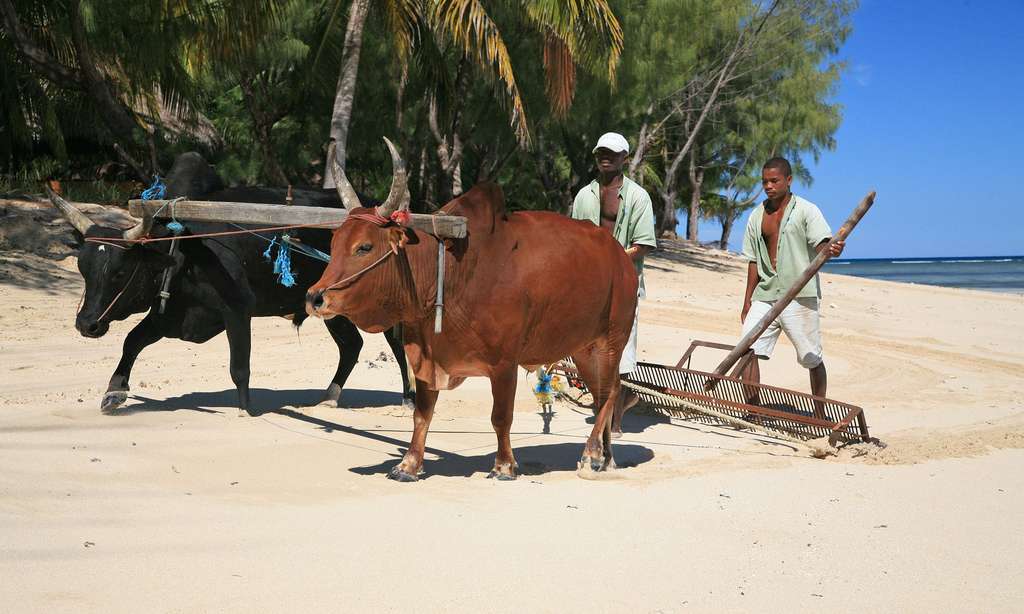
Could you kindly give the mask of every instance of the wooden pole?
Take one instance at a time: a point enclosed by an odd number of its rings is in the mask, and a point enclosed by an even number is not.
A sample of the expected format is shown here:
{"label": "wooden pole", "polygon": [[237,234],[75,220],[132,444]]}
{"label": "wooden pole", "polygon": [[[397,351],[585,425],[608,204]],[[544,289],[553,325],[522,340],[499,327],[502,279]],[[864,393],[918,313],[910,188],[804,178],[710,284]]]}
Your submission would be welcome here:
{"label": "wooden pole", "polygon": [[[308,206],[185,200],[129,200],[129,212],[136,217],[147,215],[165,218],[173,217],[180,220],[274,226],[313,224],[322,224],[328,229],[338,227],[347,217],[348,211],[342,208],[312,207]],[[410,214],[409,227],[445,238],[464,238],[467,234],[466,218],[461,216],[416,214]]]}
{"label": "wooden pole", "polygon": [[[715,374],[722,376],[734,365],[737,360],[749,350],[752,345],[776,319],[791,302],[805,285],[815,276],[830,257],[828,246],[819,252],[815,258],[787,291],[743,338],[735,346],[715,370]],[[859,204],[829,243],[837,241],[844,241],[872,205],[876,194],[873,190]]]}

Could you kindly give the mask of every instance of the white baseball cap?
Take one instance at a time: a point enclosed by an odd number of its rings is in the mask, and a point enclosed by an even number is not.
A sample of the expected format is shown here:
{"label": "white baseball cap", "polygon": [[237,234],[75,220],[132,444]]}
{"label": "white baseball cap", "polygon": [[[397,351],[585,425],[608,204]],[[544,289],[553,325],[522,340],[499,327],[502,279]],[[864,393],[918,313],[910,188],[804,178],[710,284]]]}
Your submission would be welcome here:
{"label": "white baseball cap", "polygon": [[607,132],[600,137],[596,145],[592,151],[593,154],[600,148],[605,148],[614,152],[629,152],[629,144],[625,137],[618,133],[612,132]]}

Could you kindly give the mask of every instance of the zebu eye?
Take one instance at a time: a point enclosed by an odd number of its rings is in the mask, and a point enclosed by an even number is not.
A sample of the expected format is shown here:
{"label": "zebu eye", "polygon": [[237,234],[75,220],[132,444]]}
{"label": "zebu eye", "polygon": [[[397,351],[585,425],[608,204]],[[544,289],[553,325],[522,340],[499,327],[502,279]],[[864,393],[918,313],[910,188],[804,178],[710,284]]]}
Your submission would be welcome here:
{"label": "zebu eye", "polygon": [[356,249],[355,254],[358,255],[364,255],[369,253],[372,249],[372,243],[363,243]]}

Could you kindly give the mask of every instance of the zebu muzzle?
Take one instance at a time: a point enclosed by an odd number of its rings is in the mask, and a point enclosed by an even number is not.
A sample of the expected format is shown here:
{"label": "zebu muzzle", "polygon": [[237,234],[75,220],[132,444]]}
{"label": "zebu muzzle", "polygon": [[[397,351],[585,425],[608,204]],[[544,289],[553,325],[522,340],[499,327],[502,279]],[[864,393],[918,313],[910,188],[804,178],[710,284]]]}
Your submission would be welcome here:
{"label": "zebu muzzle", "polygon": [[99,338],[105,335],[109,329],[109,323],[92,318],[87,318],[79,314],[76,318],[75,326],[82,336],[89,338]]}

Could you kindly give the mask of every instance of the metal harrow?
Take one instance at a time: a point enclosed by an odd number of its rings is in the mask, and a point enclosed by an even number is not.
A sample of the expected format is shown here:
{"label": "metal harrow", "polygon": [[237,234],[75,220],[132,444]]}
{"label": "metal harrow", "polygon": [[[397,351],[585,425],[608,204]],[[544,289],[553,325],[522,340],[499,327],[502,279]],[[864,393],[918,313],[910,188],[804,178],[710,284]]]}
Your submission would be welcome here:
{"label": "metal harrow", "polygon": [[[867,423],[862,408],[845,403],[796,391],[763,384],[744,378],[749,362],[755,359],[752,352],[745,353],[729,375],[719,375],[689,368],[693,353],[698,346],[732,351],[733,346],[695,340],[674,367],[644,362],[638,363],[636,370],[623,378],[623,383],[657,411],[674,417],[706,424],[739,426],[752,425],[805,440],[827,437],[831,443],[870,441]],[[563,373],[571,385],[581,390],[587,390],[571,360],[567,359],[555,365],[555,370]]]}

